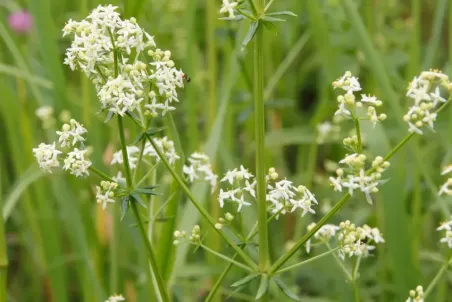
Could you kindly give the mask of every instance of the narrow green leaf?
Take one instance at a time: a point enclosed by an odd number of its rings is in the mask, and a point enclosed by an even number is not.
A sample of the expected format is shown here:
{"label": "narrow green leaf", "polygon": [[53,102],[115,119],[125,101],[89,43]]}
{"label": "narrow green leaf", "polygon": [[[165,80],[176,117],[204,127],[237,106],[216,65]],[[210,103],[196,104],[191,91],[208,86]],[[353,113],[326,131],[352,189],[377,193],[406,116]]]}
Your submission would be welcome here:
{"label": "narrow green leaf", "polygon": [[134,145],[141,141],[144,137],[145,139],[144,134],[144,132],[141,132],[134,141],[133,144]]}
{"label": "narrow green leaf", "polygon": [[139,124],[141,124],[142,123],[140,118],[133,112],[129,111],[127,111],[127,115],[133,119]]}
{"label": "narrow green leaf", "polygon": [[39,169],[34,165],[26,170],[23,174],[20,179],[18,179],[13,188],[6,198],[4,199],[4,203],[2,211],[4,221],[6,222],[12,212],[16,206],[21,196],[32,183],[42,177],[46,173]]}
{"label": "narrow green leaf", "polygon": [[230,286],[235,287],[241,286],[247,284],[260,275],[259,273],[252,273],[241,279],[235,282]]}
{"label": "narrow green leaf", "polygon": [[147,188],[136,188],[134,191],[134,192],[139,194],[154,195],[161,195],[161,193],[157,192],[156,193],[153,189]]}
{"label": "narrow green leaf", "polygon": [[266,16],[276,16],[285,15],[297,17],[298,16],[294,13],[290,11],[278,11],[280,12],[275,12],[266,14]]}
{"label": "narrow green leaf", "polygon": [[121,222],[125,216],[126,215],[129,208],[129,195],[125,196],[124,196],[121,201],[122,210],[121,217]]}
{"label": "narrow green leaf", "polygon": [[285,295],[291,299],[295,301],[300,301],[300,298],[295,295],[280,278],[276,277],[272,278],[272,279]]}
{"label": "narrow green leaf", "polygon": [[152,136],[164,130],[167,127],[159,127],[157,128],[151,128],[146,131],[146,134]]}
{"label": "narrow green leaf", "polygon": [[104,119],[104,123],[107,123],[113,118],[114,114],[112,111],[109,111],[105,120]]}
{"label": "narrow green leaf", "polygon": [[269,286],[269,282],[268,275],[264,274],[263,274],[261,278],[261,280],[256,296],[256,300],[259,299],[264,296],[264,295],[268,290]]}
{"label": "narrow green leaf", "polygon": [[147,208],[146,204],[144,203],[138,194],[134,193],[133,193],[130,195],[132,199],[138,203],[140,205],[145,208]]}
{"label": "narrow green leaf", "polygon": [[244,50],[249,43],[251,42],[257,31],[259,27],[260,22],[258,21],[254,21],[256,22],[252,22],[250,26],[247,34],[241,46],[243,47],[240,49]]}
{"label": "narrow green leaf", "polygon": [[279,18],[272,17],[267,15],[268,16],[265,16],[261,17],[261,20],[263,20],[267,22],[286,22],[286,20]]}
{"label": "narrow green leaf", "polygon": [[245,16],[241,15],[237,15],[233,17],[225,17],[219,18],[219,20],[234,21],[240,21],[245,19]]}

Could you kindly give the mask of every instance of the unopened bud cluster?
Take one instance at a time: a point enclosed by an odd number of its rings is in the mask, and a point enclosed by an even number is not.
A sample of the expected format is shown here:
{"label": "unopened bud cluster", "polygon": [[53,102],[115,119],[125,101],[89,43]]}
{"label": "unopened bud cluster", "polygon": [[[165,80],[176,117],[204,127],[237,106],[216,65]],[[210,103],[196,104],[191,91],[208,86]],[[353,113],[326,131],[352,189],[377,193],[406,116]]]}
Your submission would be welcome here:
{"label": "unopened bud cluster", "polygon": [[347,188],[349,192],[352,196],[355,190],[359,190],[365,194],[367,202],[372,203],[371,193],[378,193],[378,185],[380,185],[382,173],[390,166],[390,162],[384,160],[381,156],[377,156],[372,162],[372,169],[366,173],[365,166],[367,159],[366,155],[357,153],[346,155],[346,157],[338,163],[347,165],[346,169],[340,168],[336,170],[336,177],[330,177],[330,181],[335,191],[342,192],[343,187]]}
{"label": "unopened bud cluster", "polygon": [[441,88],[451,91],[452,89],[452,85],[449,80],[448,76],[437,70],[423,71],[419,76],[414,78],[412,82],[410,82],[406,96],[412,100],[414,104],[409,109],[407,113],[403,116],[403,120],[409,125],[409,132],[415,132],[419,134],[423,134],[422,128],[426,126],[432,130],[434,129],[434,123],[437,117],[436,109],[438,109],[439,105],[446,102],[446,99],[441,96]]}
{"label": "unopened bud cluster", "polygon": [[343,260],[347,256],[351,257],[354,256],[363,257],[367,257],[371,250],[375,249],[375,246],[369,244],[372,243],[383,243],[384,241],[383,237],[378,228],[371,228],[366,225],[361,226],[363,227],[358,227],[353,224],[348,220],[340,223],[339,226],[340,230],[338,235],[337,235],[340,248],[339,254]]}
{"label": "unopened bud cluster", "polygon": [[406,302],[423,302],[424,300],[424,294],[423,287],[420,285],[418,285],[415,290],[410,290],[409,292],[409,296]]}
{"label": "unopened bud cluster", "polygon": [[114,199],[115,195],[114,190],[118,188],[118,184],[114,182],[105,181],[101,181],[100,186],[96,186],[96,197],[97,203],[102,204],[102,208],[105,209],[108,203],[114,203],[115,201]]}
{"label": "unopened bud cluster", "polygon": [[217,229],[221,229],[225,226],[230,224],[234,219],[234,217],[231,213],[227,212],[224,217],[220,217],[215,225],[216,230]]}
{"label": "unopened bud cluster", "polygon": [[[336,236],[337,231],[341,229],[337,226],[332,224],[325,224],[314,234],[313,238],[317,241],[321,242],[322,243],[328,243],[331,238]],[[309,254],[311,247],[311,240],[313,239],[309,239],[306,244],[306,250]],[[316,223],[312,223],[307,226],[307,230],[310,231],[315,227]]]}
{"label": "unopened bud cluster", "polygon": [[198,225],[194,225],[192,229],[191,235],[187,238],[187,235],[185,231],[181,231],[177,230],[174,233],[174,237],[176,238],[173,242],[174,246],[179,244],[183,241],[188,240],[190,243],[198,245],[201,244],[201,239],[200,226]]}
{"label": "unopened bud cluster", "polygon": [[183,165],[183,172],[187,178],[190,183],[192,183],[196,180],[201,178],[205,181],[209,182],[211,187],[211,192],[215,191],[217,184],[217,180],[218,176],[212,172],[212,168],[210,162],[210,158],[206,155],[202,153],[194,152],[196,153],[191,154],[188,160],[188,165]]}

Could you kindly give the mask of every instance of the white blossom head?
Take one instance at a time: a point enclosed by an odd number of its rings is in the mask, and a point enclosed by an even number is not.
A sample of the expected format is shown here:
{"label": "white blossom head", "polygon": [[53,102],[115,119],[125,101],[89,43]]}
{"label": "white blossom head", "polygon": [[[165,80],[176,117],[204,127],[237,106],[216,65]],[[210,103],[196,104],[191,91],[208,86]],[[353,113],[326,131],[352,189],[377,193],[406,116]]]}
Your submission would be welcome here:
{"label": "white blossom head", "polygon": [[33,149],[33,152],[36,159],[40,168],[44,171],[51,173],[52,173],[51,169],[57,167],[59,167],[58,155],[62,153],[62,152],[56,149],[55,142],[52,144],[47,144],[41,143],[38,147]]}

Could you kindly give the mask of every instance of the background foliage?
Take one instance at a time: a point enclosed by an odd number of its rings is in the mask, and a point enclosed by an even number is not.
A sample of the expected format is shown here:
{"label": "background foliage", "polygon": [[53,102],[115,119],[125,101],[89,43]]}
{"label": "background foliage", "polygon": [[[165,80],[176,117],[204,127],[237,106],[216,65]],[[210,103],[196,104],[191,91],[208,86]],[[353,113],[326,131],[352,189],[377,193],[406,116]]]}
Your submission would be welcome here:
{"label": "background foliage", "polygon": [[[8,277],[8,301],[103,301],[111,292],[123,293],[129,301],[149,301],[151,295],[145,251],[129,216],[120,223],[118,213],[102,211],[95,203],[91,182],[57,173],[45,177],[35,165],[31,151],[38,143],[54,136],[53,130],[43,130],[34,110],[43,105],[54,106],[56,117],[66,109],[89,130],[88,143],[93,146],[93,163],[107,172],[112,151],[118,149],[118,138],[111,126],[103,123],[94,89],[85,77],[62,64],[65,49],[70,41],[61,38],[61,29],[69,18],[80,20],[95,6],[109,3],[118,5],[126,18],[134,16],[162,47],[172,50],[174,60],[192,79],[183,92],[179,109],[174,115],[185,154],[201,149],[215,159],[217,171],[220,175],[227,169],[243,164],[253,170],[252,63],[250,50],[239,49],[248,25],[218,20],[221,1],[205,0],[79,0],[40,0],[18,1],[2,0],[0,10],[0,198],[3,209],[9,262]],[[265,53],[268,166],[275,166],[280,174],[309,187],[320,200],[319,217],[340,197],[327,186],[328,160],[336,161],[345,155],[340,140],[333,139],[322,145],[316,143],[316,124],[332,118],[336,104],[331,82],[348,70],[359,76],[365,92],[375,94],[384,101],[388,120],[374,129],[370,125],[364,124],[365,141],[371,154],[383,155],[406,134],[407,130],[401,119],[404,111],[406,86],[413,76],[432,66],[452,76],[452,5],[446,0],[279,1],[275,0],[274,10],[293,10],[297,15],[267,32]],[[401,301],[416,284],[428,284],[447,253],[439,245],[435,229],[439,221],[450,216],[450,199],[437,197],[441,165],[452,162],[452,109],[448,108],[438,121],[436,131],[413,141],[393,159],[389,174],[390,181],[383,186],[372,207],[367,204],[363,196],[355,197],[335,219],[335,223],[345,219],[378,227],[383,231],[386,241],[374,256],[364,261],[359,281],[364,301]],[[200,252],[192,253],[188,246],[179,246],[174,256],[175,269],[167,272],[174,285],[173,291],[180,301],[197,301],[206,295],[214,277],[227,265]],[[286,275],[304,301],[351,301],[352,293],[341,271],[329,256]],[[276,260],[288,245],[303,234],[311,220],[288,215],[270,225],[271,257]],[[159,230],[172,222],[188,232],[198,220],[198,214],[181,196],[179,217],[162,217],[154,225]],[[18,34],[8,28],[7,15],[20,8],[28,9],[34,18],[34,26],[28,34]],[[202,185],[195,185],[194,190],[215,217],[223,214]],[[436,289],[430,301],[443,301],[451,294],[449,273]],[[223,285],[223,299],[233,291],[230,284],[242,277],[242,272],[233,270]],[[171,178],[160,168],[157,179],[163,193],[170,190]],[[115,256],[119,261],[119,280],[112,279],[112,261]],[[250,301],[255,291],[236,294],[234,301]],[[242,220],[251,225],[255,220],[255,212],[243,211]],[[210,231],[209,244],[217,248],[223,246]],[[275,290],[276,301],[286,301],[282,294]],[[167,194],[152,201],[158,204],[164,202]],[[296,258],[305,257],[305,251],[300,251]],[[348,129],[343,128],[340,136],[346,136]],[[359,10],[349,5],[355,1]],[[129,138],[135,137],[131,127]],[[157,242],[166,240],[156,237]]]}

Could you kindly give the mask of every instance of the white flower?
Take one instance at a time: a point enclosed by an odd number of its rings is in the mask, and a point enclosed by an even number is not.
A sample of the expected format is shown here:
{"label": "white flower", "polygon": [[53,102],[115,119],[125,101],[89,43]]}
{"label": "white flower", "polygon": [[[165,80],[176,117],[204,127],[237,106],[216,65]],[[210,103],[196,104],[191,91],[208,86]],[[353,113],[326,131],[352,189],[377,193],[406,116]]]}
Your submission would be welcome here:
{"label": "white flower", "polygon": [[121,295],[112,295],[114,296],[110,296],[105,302],[116,302],[125,301],[125,298]]}
{"label": "white flower", "polygon": [[336,88],[340,88],[347,92],[348,93],[352,93],[356,91],[360,91],[361,89],[358,79],[355,77],[353,77],[350,71],[347,71],[343,76],[334,82],[333,83],[333,87]]}
{"label": "white flower", "polygon": [[445,175],[451,173],[452,171],[452,164],[447,165],[449,166],[444,167],[444,168],[441,173],[441,175]]}
{"label": "white flower", "polygon": [[322,144],[326,142],[327,141],[333,141],[338,139],[340,128],[339,126],[331,123],[327,121],[317,125],[317,136],[316,140],[318,144]]}
{"label": "white flower", "polygon": [[382,105],[382,101],[378,100],[376,96],[368,96],[364,94],[362,94],[361,97],[362,97],[361,100],[362,103],[366,103],[371,104],[376,106],[380,106]]}
{"label": "white flower", "polygon": [[449,178],[441,187],[439,191],[438,195],[442,195],[445,194],[451,196],[452,196],[452,178]]}
{"label": "white flower", "polygon": [[100,90],[98,93],[98,96],[102,104],[103,108],[107,109],[112,112],[119,115],[124,116],[127,111],[133,112],[139,105],[143,99],[140,95],[139,90],[133,85],[131,81],[127,79],[121,74],[115,78],[110,78],[106,83]]}
{"label": "white flower", "polygon": [[33,149],[33,152],[36,159],[40,168],[44,171],[51,173],[52,173],[51,168],[55,167],[59,167],[58,155],[62,153],[62,152],[56,149],[55,144],[55,143],[51,144],[47,144],[41,143],[38,147]]}
{"label": "white flower", "polygon": [[118,171],[117,175],[114,177],[112,177],[113,180],[119,184],[124,185],[125,187],[126,183],[126,178],[124,177],[123,176],[121,171]]}
{"label": "white flower", "polygon": [[[128,159],[130,169],[135,169],[138,161],[138,157],[140,150],[138,147],[134,146],[128,146],[126,147],[127,151]],[[112,165],[117,164],[121,165],[124,163],[123,158],[122,150],[119,150],[112,155],[112,160],[110,164]]]}
{"label": "white flower", "polygon": [[220,10],[220,13],[228,13],[230,18],[234,18],[235,17],[234,13],[234,9],[238,4],[238,2],[231,0],[223,0],[223,2],[222,6]]}
{"label": "white flower", "polygon": [[216,189],[217,181],[218,176],[213,173],[211,166],[209,157],[201,153],[195,152],[190,156],[188,160],[191,165],[183,165],[183,172],[188,178],[190,182],[194,182],[195,179],[199,179],[201,176],[205,180],[209,182],[211,186],[211,193]]}
{"label": "white flower", "polygon": [[97,203],[101,203],[102,204],[102,208],[105,209],[108,203],[113,203],[115,202],[114,197],[115,196],[113,191],[118,187],[118,184],[113,182],[103,181],[102,181],[100,186],[96,186],[96,197]]}
{"label": "white flower", "polygon": [[41,121],[44,121],[53,118],[54,110],[54,109],[52,106],[46,105],[36,109],[35,114]]}
{"label": "white flower", "polygon": [[342,192],[342,178],[339,176],[338,176],[335,178],[331,176],[329,179],[333,187],[334,191]]}
{"label": "white flower", "polygon": [[78,142],[83,143],[86,139],[82,136],[87,133],[87,131],[83,126],[73,119],[71,119],[69,124],[64,124],[61,131],[56,131],[56,132],[59,136],[59,142],[62,148],[63,147],[67,146],[71,147],[75,146]]}
{"label": "white flower", "polygon": [[92,163],[87,159],[85,159],[85,154],[87,151],[87,149],[83,150],[80,150],[76,148],[74,148],[74,150],[68,153],[66,158],[64,160],[64,164],[63,169],[65,170],[69,170],[69,172],[77,177],[82,176],[88,176],[89,174],[88,168],[90,167]]}
{"label": "white flower", "polygon": [[244,206],[249,206],[252,204],[248,202],[247,203],[244,199],[244,197],[242,194],[241,197],[235,200],[238,204],[238,207],[237,211],[240,212],[243,205]]}
{"label": "white flower", "polygon": [[227,171],[224,177],[220,181],[222,182],[227,181],[232,185],[234,180],[236,177],[237,173],[237,169],[235,169],[233,170]]}
{"label": "white flower", "polygon": [[426,125],[433,131],[435,122],[437,115],[436,111],[439,104],[447,102],[445,98],[441,96],[441,92],[440,87],[443,86],[448,87],[450,84],[447,76],[441,73],[440,71],[433,70],[431,71],[423,71],[419,77],[415,77],[408,87],[407,97],[411,99],[414,103],[414,105],[410,107],[408,111],[403,118],[408,125],[409,132],[414,132],[422,135],[424,132],[420,129]]}
{"label": "white flower", "polygon": [[[161,138],[153,138],[154,142],[166,158],[171,165],[172,165],[180,158],[177,154],[175,149],[174,142],[170,140],[165,136]],[[145,147],[143,153],[144,156],[148,156],[158,162],[160,161],[160,158],[158,154],[150,142],[146,142]]]}

